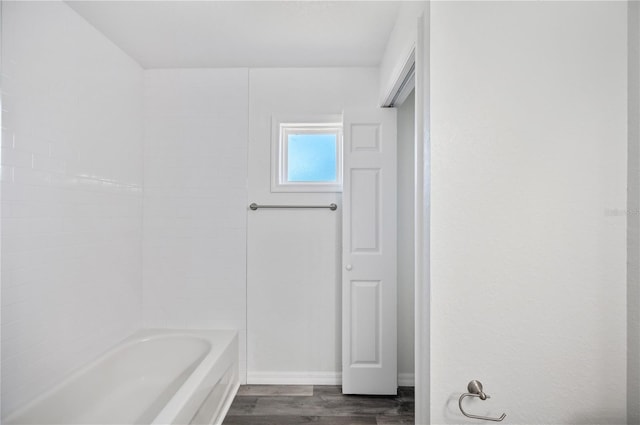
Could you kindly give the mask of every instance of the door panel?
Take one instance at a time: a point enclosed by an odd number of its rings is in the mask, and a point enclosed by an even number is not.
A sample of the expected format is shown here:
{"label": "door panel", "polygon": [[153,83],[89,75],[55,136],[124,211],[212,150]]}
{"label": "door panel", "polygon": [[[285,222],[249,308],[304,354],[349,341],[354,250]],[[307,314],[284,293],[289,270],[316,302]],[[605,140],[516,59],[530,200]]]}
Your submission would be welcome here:
{"label": "door panel", "polygon": [[343,394],[397,394],[396,263],[396,111],[392,109],[371,108],[367,110],[348,110],[344,112],[344,149],[343,270]]}
{"label": "door panel", "polygon": [[380,169],[353,169],[351,172],[351,188],[350,192],[351,212],[351,253],[374,252],[379,252],[380,232],[379,210],[380,188],[379,179]]}

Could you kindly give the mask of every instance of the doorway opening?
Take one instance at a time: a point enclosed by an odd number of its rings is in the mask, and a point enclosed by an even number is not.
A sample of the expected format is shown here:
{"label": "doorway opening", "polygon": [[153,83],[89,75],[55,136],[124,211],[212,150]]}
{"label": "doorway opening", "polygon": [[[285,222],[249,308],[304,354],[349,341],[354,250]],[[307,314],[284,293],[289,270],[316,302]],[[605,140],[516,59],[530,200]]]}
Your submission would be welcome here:
{"label": "doorway opening", "polygon": [[414,198],[415,186],[414,178],[415,172],[415,97],[414,90],[412,89],[397,107],[398,172],[397,199],[398,210],[397,217],[397,265],[398,305],[399,305],[397,322],[398,328],[398,386],[414,386],[414,375],[415,371],[414,362],[414,340],[415,318],[414,311],[415,291],[414,262],[415,252],[414,246],[415,240],[414,212],[415,206]]}

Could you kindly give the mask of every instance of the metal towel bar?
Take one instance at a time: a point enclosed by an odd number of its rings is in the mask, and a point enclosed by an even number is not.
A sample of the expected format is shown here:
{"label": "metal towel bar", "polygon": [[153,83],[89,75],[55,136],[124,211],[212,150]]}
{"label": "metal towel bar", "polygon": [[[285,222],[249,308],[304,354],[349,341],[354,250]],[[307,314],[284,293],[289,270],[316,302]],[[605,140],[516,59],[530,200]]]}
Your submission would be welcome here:
{"label": "metal towel bar", "polygon": [[265,209],[329,209],[333,211],[337,210],[337,205],[334,203],[326,206],[320,205],[260,205],[253,203],[249,205],[250,210]]}
{"label": "metal towel bar", "polygon": [[483,400],[491,397],[484,393],[482,383],[476,380],[472,380],[468,385],[468,392],[461,395],[459,399],[459,407],[462,413],[467,417],[475,419],[492,421],[499,422],[506,418],[506,414],[503,413],[499,418],[480,416],[469,414],[465,412],[462,406],[462,400],[466,397],[477,397]]}

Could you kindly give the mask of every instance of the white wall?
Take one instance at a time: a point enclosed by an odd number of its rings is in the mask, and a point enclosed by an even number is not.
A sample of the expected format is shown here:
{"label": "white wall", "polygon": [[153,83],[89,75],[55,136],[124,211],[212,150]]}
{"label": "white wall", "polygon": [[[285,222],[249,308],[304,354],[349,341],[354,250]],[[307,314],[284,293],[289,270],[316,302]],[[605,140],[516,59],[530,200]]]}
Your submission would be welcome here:
{"label": "white wall", "polygon": [[[341,367],[341,269],[341,207],[335,212],[324,210],[261,210],[249,212],[248,227],[248,381],[256,383],[339,383]],[[249,155],[249,202],[268,204],[341,204],[341,195],[334,193],[270,193],[271,122],[273,114],[298,115],[314,115],[341,114],[344,107],[376,104],[378,76],[377,69],[332,69],[254,69],[250,70]]]}
{"label": "white wall", "polygon": [[432,424],[472,422],[461,415],[456,402],[470,379],[482,380],[491,401],[470,400],[466,406],[471,413],[499,415],[504,410],[510,423],[606,424],[626,423],[626,352],[625,215],[610,212],[626,208],[627,3],[623,2],[434,2],[431,6],[431,137],[432,149],[431,256],[432,319],[431,408]]}
{"label": "white wall", "polygon": [[398,131],[397,136],[398,179],[397,200],[398,204],[397,217],[398,221],[397,238],[397,283],[398,309],[398,369],[400,385],[414,384],[414,293],[414,201],[415,115],[415,97],[413,92],[398,109],[397,118]]}
{"label": "white wall", "polygon": [[627,392],[628,424],[640,423],[640,3],[636,1],[629,1],[628,36],[629,48],[628,55],[628,141],[627,238],[628,243],[627,254],[627,330],[628,334],[627,365]]}
{"label": "white wall", "polygon": [[2,2],[3,77],[2,190],[2,410],[3,416],[48,387],[76,367],[88,361],[133,331],[140,323],[141,297],[142,75],[141,68],[62,2]]}
{"label": "white wall", "polygon": [[145,121],[144,154],[144,323],[146,327],[236,329],[240,331],[241,366],[244,366],[246,315],[246,248],[248,71],[244,69],[145,70],[144,89]]}
{"label": "white wall", "polygon": [[[145,70],[144,314],[144,325],[152,327],[219,327],[240,329],[242,345],[247,331],[249,382],[338,382],[341,369],[340,231],[341,211],[248,211],[248,203],[340,203],[342,195],[333,193],[270,193],[271,121],[273,114],[314,115],[340,114],[343,108],[375,104],[378,74],[375,69],[220,69],[216,70]],[[412,336],[409,323],[401,344],[406,365],[400,371],[412,378]],[[247,139],[250,158],[247,167]]]}

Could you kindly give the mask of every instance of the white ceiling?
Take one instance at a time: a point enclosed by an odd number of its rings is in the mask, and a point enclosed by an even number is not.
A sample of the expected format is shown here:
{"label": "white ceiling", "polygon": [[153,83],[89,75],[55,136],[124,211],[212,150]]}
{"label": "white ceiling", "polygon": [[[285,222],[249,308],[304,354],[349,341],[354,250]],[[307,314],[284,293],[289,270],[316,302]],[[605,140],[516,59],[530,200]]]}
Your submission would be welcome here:
{"label": "white ceiling", "polygon": [[184,1],[67,1],[72,8],[145,68],[204,67],[297,67],[330,66],[375,66],[379,64],[401,2],[393,1]]}

